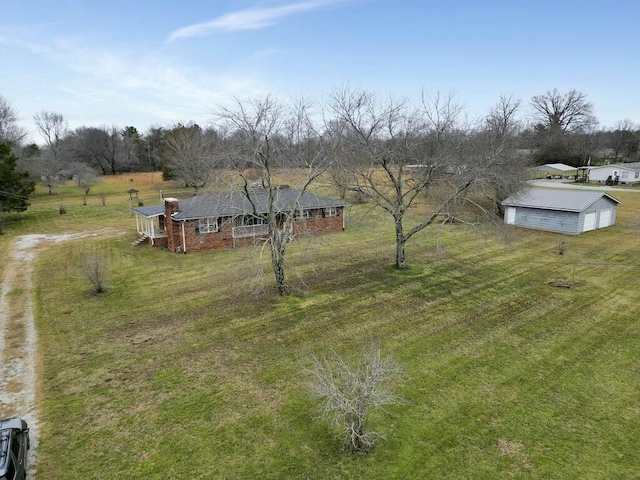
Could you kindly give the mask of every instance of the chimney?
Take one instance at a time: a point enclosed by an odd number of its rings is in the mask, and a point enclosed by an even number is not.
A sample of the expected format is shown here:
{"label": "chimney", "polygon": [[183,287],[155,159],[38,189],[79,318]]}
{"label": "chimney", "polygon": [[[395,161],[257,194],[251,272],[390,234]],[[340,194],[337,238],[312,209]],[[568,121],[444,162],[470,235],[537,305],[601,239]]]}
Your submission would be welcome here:
{"label": "chimney", "polygon": [[169,197],[168,197],[164,199],[165,207],[165,216],[167,219],[171,218],[171,215],[179,211],[179,203],[178,199]]}

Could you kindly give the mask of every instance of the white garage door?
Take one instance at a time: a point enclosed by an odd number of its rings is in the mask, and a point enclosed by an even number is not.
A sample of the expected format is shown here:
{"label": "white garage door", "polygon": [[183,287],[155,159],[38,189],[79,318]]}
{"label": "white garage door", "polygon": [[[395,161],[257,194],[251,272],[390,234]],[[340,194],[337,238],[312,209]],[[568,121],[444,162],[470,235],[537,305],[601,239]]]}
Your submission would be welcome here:
{"label": "white garage door", "polygon": [[514,207],[507,207],[505,211],[505,223],[510,224],[508,225],[513,225],[515,224],[516,212],[516,208]]}
{"label": "white garage door", "polygon": [[607,210],[602,210],[600,213],[598,224],[598,228],[600,228],[607,227],[611,225],[612,210],[610,209],[605,209]]}
{"label": "white garage door", "polygon": [[585,214],[584,221],[584,225],[583,230],[584,232],[593,230],[595,229],[596,221],[596,212],[593,212]]}

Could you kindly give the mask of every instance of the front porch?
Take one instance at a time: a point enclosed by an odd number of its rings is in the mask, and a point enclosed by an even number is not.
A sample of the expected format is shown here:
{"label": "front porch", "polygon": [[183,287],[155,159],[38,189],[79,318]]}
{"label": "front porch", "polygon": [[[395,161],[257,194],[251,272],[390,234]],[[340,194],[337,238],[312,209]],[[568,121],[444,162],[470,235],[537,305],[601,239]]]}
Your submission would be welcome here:
{"label": "front porch", "polygon": [[164,246],[166,246],[166,242],[167,234],[163,227],[164,227],[164,214],[162,213],[147,215],[134,211],[134,213],[136,220],[136,229],[141,241],[147,239],[152,246],[159,242]]}

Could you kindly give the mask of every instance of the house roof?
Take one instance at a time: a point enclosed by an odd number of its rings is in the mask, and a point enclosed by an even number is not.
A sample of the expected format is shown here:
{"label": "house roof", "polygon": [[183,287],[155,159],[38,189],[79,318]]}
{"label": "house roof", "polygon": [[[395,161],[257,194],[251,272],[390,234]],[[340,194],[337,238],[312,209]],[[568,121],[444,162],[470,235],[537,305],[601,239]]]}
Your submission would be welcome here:
{"label": "house roof", "polygon": [[158,205],[160,206],[138,207],[132,208],[132,210],[141,214],[147,217],[151,217],[158,216],[165,213],[165,209],[163,205]]}
{"label": "house roof", "polygon": [[[176,220],[184,220],[209,217],[226,217],[253,213],[253,207],[242,191],[230,191],[219,193],[202,194],[190,198],[179,200],[179,208],[177,213],[173,214],[172,218]],[[297,202],[301,210],[331,207],[341,207],[348,206],[345,202],[317,195],[310,192],[303,193],[298,190],[289,188],[281,188],[274,191],[275,197],[274,208],[279,212],[292,210]],[[263,214],[269,212],[267,190],[250,192],[250,197],[256,207],[256,213]],[[145,216],[150,217],[164,213],[164,206],[155,206],[153,207],[138,207],[132,209]]]}
{"label": "house roof", "polygon": [[540,166],[534,167],[535,170],[548,171],[555,170],[565,172],[570,171],[574,171],[578,168],[575,167],[560,163],[553,163],[551,164],[545,164]]}
{"label": "house roof", "polygon": [[601,198],[606,197],[618,204],[622,202],[604,192],[594,191],[577,191],[565,189],[555,189],[529,188],[521,191],[503,201],[501,205],[509,206],[533,208],[574,212],[580,212],[586,209]]}
{"label": "house roof", "polygon": [[605,168],[609,168],[624,169],[634,171],[640,171],[640,162],[632,162],[634,163],[613,164],[601,166],[594,166],[586,167],[590,170],[600,169]]}

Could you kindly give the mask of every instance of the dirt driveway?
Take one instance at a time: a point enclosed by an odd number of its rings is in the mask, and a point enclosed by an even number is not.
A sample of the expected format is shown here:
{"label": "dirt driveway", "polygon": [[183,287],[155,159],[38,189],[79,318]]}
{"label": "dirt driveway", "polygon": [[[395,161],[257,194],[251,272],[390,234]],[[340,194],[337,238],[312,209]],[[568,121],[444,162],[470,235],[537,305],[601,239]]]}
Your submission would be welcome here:
{"label": "dirt driveway", "polygon": [[119,234],[126,232],[105,229],[100,231],[61,235],[28,235],[17,237],[8,251],[11,257],[5,269],[0,296],[0,417],[21,416],[28,422],[30,430],[31,446],[28,462],[30,479],[35,478],[35,461],[39,440],[39,428],[35,400],[35,367],[37,340],[33,310],[33,273],[35,260],[38,253],[52,243],[90,237]]}

